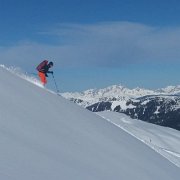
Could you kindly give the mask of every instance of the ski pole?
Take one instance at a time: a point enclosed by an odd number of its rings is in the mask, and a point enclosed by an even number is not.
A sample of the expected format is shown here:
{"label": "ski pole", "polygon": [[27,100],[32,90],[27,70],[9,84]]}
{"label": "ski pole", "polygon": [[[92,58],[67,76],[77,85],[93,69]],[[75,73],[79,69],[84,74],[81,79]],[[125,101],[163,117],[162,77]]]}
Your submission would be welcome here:
{"label": "ski pole", "polygon": [[52,75],[56,89],[57,93],[59,93],[60,92],[57,85],[54,75],[52,73]]}

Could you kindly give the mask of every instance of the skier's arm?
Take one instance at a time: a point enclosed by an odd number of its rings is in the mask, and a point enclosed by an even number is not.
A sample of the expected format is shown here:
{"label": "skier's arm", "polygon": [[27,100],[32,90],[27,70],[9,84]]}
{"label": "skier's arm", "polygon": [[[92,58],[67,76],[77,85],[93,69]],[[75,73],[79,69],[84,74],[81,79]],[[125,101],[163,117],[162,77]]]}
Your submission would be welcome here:
{"label": "skier's arm", "polygon": [[44,72],[46,75],[46,77],[48,77],[47,73],[49,73],[53,74],[53,71],[49,71],[49,67],[47,66],[44,67]]}
{"label": "skier's arm", "polygon": [[53,71],[47,71],[47,73],[49,73],[53,74]]}

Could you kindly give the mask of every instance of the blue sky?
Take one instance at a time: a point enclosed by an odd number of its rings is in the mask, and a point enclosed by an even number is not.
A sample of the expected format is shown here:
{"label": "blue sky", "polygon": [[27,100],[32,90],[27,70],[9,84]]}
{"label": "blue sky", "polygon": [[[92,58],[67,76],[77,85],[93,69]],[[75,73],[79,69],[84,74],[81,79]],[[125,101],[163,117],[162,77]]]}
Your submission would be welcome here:
{"label": "blue sky", "polygon": [[[61,91],[80,91],[92,88],[102,88],[114,84],[121,84],[131,88],[138,87],[136,86],[153,89],[167,86],[180,84],[180,73],[179,69],[180,65],[180,1],[176,0],[83,0],[33,0],[29,1],[19,0],[0,0],[0,20],[1,24],[0,33],[0,64],[17,66],[30,73],[35,73],[35,67],[41,60],[46,59],[54,61],[55,65],[54,70],[57,81]],[[48,87],[54,88],[52,79],[50,77]]]}

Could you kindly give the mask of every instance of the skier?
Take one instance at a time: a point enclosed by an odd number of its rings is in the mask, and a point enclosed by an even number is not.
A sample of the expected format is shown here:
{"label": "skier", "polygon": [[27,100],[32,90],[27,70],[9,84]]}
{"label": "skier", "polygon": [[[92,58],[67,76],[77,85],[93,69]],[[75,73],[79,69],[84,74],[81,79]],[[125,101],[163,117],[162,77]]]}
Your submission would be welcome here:
{"label": "skier", "polygon": [[47,77],[48,77],[47,73],[49,73],[53,74],[53,71],[49,71],[50,68],[53,67],[53,62],[49,62],[48,64],[48,60],[45,60],[41,62],[37,67],[38,68],[36,68],[38,72],[38,76],[39,76],[42,83],[44,86],[47,82],[46,76]]}

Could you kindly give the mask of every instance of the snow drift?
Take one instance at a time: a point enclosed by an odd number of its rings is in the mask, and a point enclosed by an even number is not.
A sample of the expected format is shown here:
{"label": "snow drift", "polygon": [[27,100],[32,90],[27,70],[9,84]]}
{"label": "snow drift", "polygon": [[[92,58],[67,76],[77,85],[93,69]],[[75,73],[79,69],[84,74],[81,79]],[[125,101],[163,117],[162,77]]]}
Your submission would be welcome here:
{"label": "snow drift", "polygon": [[149,146],[157,152],[166,158],[177,166],[180,167],[180,131],[175,130],[170,128],[159,126],[149,123],[144,122],[136,119],[132,119],[128,116],[124,114],[115,112],[108,111],[104,112],[98,112],[97,114],[99,115],[108,121],[109,121],[118,127],[122,129],[141,141]]}
{"label": "snow drift", "polygon": [[69,180],[73,179],[82,180],[102,180],[117,179],[130,180],[135,179],[152,180],[174,180],[179,179],[180,173],[178,168],[144,144],[127,133],[100,117],[46,90],[32,84],[0,67],[0,179],[5,180],[58,180],[56,179]]}

